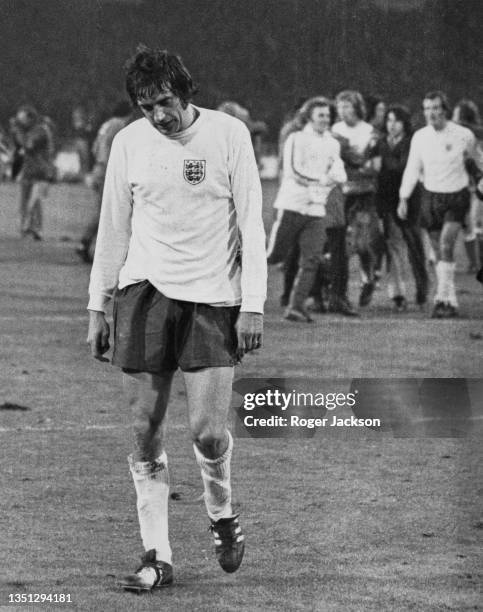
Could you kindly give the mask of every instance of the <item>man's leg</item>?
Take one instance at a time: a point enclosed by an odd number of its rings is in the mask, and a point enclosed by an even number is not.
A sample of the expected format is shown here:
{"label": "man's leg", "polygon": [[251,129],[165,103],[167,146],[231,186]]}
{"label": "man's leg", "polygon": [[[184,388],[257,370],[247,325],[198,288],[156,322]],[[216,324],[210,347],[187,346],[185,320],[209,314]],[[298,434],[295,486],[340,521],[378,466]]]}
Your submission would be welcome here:
{"label": "man's leg", "polygon": [[446,221],[443,225],[439,238],[439,259],[436,265],[437,289],[434,299],[435,305],[433,312],[433,317],[438,318],[456,315],[458,305],[454,281],[455,272],[454,251],[457,236],[461,227],[460,223],[453,221]]}
{"label": "man's leg", "polygon": [[164,420],[168,403],[173,373],[169,372],[164,375],[141,373],[124,374],[124,388],[127,400],[131,408],[133,419],[134,449],[128,460],[137,495],[137,507],[141,536],[146,553],[143,557],[143,564],[137,572],[123,578],[120,584],[127,590],[148,590],[168,585],[172,582],[171,551],[168,535],[168,514],[169,480],[167,456],[164,450]]}
{"label": "man's leg", "polygon": [[49,188],[49,183],[45,181],[40,181],[34,185],[34,191],[36,191],[36,199],[32,213],[32,228],[34,232],[34,236],[38,239],[42,237],[43,223],[43,205],[48,196]]}
{"label": "man's leg", "polygon": [[416,225],[403,224],[402,229],[403,237],[407,244],[409,260],[415,281],[416,289],[416,303],[420,306],[426,303],[429,283],[429,280],[422,236],[422,231],[420,227]]}
{"label": "man's leg", "polygon": [[334,312],[343,314],[349,316],[358,316],[358,313],[353,309],[348,300],[347,294],[349,274],[349,258],[347,252],[347,228],[343,226],[327,228],[328,249],[330,254],[330,272],[331,280],[329,298],[329,312]]}
{"label": "man's leg", "polygon": [[227,428],[227,419],[232,393],[233,367],[213,367],[184,372],[184,377],[187,395],[190,426],[193,439],[195,456],[200,469],[204,487],[204,499],[208,515],[212,523],[212,530],[215,538],[216,554],[221,567],[229,573],[237,570],[242,560],[244,549],[244,538],[238,523],[237,515],[234,516],[231,501],[231,487],[230,468],[233,440]]}
{"label": "man's leg", "polygon": [[298,244],[294,243],[287,253],[284,263],[283,272],[284,276],[283,287],[283,293],[280,300],[281,306],[286,307],[288,304],[294,281],[297,274],[299,264],[300,250]]}
{"label": "man's leg", "polygon": [[[441,259],[438,263],[440,274],[442,279],[442,283],[446,286],[447,301],[454,310],[458,307],[458,303],[456,295],[455,280],[455,270],[456,264],[454,260],[454,250],[458,234],[461,228],[461,224],[454,221],[448,221],[444,223],[440,237],[440,247]],[[438,275],[438,286],[440,277]]]}
{"label": "man's leg", "polygon": [[396,309],[400,311],[404,310],[406,306],[406,285],[404,279],[404,265],[407,254],[406,247],[401,229],[392,217],[388,215],[387,222],[387,237],[386,241],[390,259],[388,285],[389,296],[395,303]]}
{"label": "man's leg", "polygon": [[42,202],[47,197],[48,187],[48,183],[45,181],[37,181],[33,183],[28,201],[26,205],[25,216],[25,230],[31,232],[35,239],[40,240],[41,238],[42,224]]}
{"label": "man's leg", "polygon": [[288,252],[296,242],[298,234],[303,222],[303,216],[297,212],[284,210],[278,210],[276,219],[272,227],[268,244],[267,253],[267,260],[268,264],[276,264],[285,260]]}
{"label": "man's leg", "polygon": [[33,185],[32,181],[21,180],[20,185],[19,204],[20,222],[20,227],[21,235],[24,236],[27,234],[29,227],[29,221],[27,217],[28,204],[30,199],[30,195],[32,190]]}
{"label": "man's leg", "polygon": [[305,308],[305,302],[309,295],[314,282],[318,267],[322,260],[323,254],[323,250],[326,239],[326,226],[323,218],[315,217],[305,217],[304,225],[299,235],[300,256],[299,267],[290,298],[289,307],[285,318],[290,319],[312,321]]}
{"label": "man's leg", "polygon": [[233,443],[231,435],[227,429],[227,417],[232,395],[233,367],[217,367],[183,372],[186,387],[190,426],[194,444],[194,452],[201,471],[204,487],[205,504],[210,519],[215,520],[232,516],[230,473],[230,462]]}

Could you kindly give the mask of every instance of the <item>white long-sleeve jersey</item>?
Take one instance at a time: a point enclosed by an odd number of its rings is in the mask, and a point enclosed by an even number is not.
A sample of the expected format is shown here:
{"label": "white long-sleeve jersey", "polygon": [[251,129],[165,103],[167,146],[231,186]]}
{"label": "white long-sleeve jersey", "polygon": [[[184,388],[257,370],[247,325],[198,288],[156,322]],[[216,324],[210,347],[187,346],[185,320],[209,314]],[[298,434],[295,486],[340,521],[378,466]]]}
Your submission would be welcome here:
{"label": "white long-sleeve jersey", "polygon": [[417,131],[412,138],[408,161],[404,173],[400,189],[400,197],[406,199],[410,197],[418,181],[422,178],[424,186],[428,191],[440,193],[454,193],[468,186],[469,182],[469,176],[465,166],[465,160],[470,157],[476,160],[475,138],[470,130],[449,120],[443,130],[436,130],[429,125]]}
{"label": "white long-sleeve jersey", "polygon": [[340,155],[340,143],[327,131],[322,134],[317,133],[309,123],[300,131],[294,132],[289,135],[285,143],[283,155],[283,173],[281,185],[274,205],[275,209],[291,210],[305,215],[321,217],[325,215],[325,204],[330,193],[334,186],[346,182],[347,176]]}
{"label": "white long-sleeve jersey", "polygon": [[262,313],[266,294],[266,270],[265,237],[262,220],[262,192],[249,132],[242,122],[226,114],[196,107],[200,115],[189,128],[170,137],[162,135],[145,118],[135,121],[119,132],[114,139],[107,168],[98,235],[89,288],[89,309],[104,312],[116,286],[120,288],[148,279],[160,292],[172,299],[223,306],[241,304],[241,311]]}

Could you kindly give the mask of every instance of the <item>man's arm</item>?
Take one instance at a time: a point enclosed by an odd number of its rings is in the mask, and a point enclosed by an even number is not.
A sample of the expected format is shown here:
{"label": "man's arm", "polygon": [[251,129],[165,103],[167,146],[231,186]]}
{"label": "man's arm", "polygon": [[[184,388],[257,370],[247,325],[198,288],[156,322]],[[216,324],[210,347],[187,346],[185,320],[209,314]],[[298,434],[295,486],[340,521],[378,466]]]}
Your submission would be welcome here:
{"label": "man's arm", "polygon": [[245,126],[239,125],[232,135],[231,184],[234,203],[237,215],[237,221],[242,243],[242,257],[241,284],[242,300],[239,317],[236,326],[240,357],[245,352],[261,347],[262,342],[263,326],[263,309],[266,295],[267,272],[265,242],[265,235],[262,218],[262,193],[258,170],[249,133]]}
{"label": "man's arm", "polygon": [[296,137],[301,132],[293,132],[287,140],[284,152],[284,163],[287,163],[296,182],[304,186],[318,183],[318,178],[314,176],[309,176],[303,168],[304,148],[300,146],[300,140]]}
{"label": "man's arm", "polygon": [[419,136],[417,132],[412,138],[410,148],[408,159],[403,175],[399,193],[399,197],[400,199],[397,212],[399,217],[403,220],[407,218],[408,210],[408,201],[414,190],[421,176],[423,169],[423,167],[420,150]]}
{"label": "man's arm", "polygon": [[115,140],[112,149],[107,168],[95,254],[89,286],[89,329],[87,341],[91,348],[91,353],[96,359],[105,360],[102,356],[109,348],[109,328],[105,316],[106,307],[118,282],[119,273],[126,257],[131,233],[132,197],[131,192],[127,179],[127,167],[124,150],[120,142]]}
{"label": "man's arm", "polygon": [[341,157],[341,147],[339,141],[335,139],[334,145],[334,149],[333,160],[331,165],[328,171],[328,178],[336,184],[344,184],[347,180],[347,175],[344,163]]}

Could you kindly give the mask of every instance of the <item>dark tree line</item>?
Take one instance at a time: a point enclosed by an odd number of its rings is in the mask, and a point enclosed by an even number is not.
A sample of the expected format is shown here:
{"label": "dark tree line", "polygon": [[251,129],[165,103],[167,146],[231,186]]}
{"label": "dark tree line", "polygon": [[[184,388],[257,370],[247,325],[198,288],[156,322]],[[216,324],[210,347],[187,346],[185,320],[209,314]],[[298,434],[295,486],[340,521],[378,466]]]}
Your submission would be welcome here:
{"label": "dark tree line", "polygon": [[483,102],[481,26],[483,22],[483,2],[476,0],[138,0],[0,0],[0,39],[2,43],[0,117],[3,123],[21,102],[31,101],[53,116],[62,127],[68,125],[71,108],[78,104],[91,105],[105,114],[123,91],[123,63],[139,41],[170,48],[180,53],[201,86],[198,104],[213,106],[226,99],[233,99],[250,108],[254,116],[268,122],[274,135],[284,115],[300,97],[320,93],[332,95],[341,89],[349,87],[384,96],[389,101],[403,101],[415,108],[426,89],[439,88],[446,89],[453,99],[465,95]]}

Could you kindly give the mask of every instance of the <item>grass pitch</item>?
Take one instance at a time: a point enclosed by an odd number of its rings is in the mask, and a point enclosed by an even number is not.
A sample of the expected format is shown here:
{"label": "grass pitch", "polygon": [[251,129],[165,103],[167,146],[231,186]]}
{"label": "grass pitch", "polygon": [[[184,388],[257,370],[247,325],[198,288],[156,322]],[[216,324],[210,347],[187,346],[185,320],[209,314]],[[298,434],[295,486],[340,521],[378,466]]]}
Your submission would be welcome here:
{"label": "grass pitch", "polygon": [[[119,592],[114,576],[134,570],[141,552],[132,486],[126,460],[130,447],[129,414],[122,401],[119,374],[114,368],[91,361],[85,344],[88,268],[77,260],[73,247],[94,201],[88,189],[77,186],[55,185],[45,210],[46,240],[40,244],[17,239],[16,186],[0,186],[0,377],[1,510],[0,515],[0,609],[33,610],[40,604],[9,604],[9,594],[70,593],[72,604],[42,604],[43,609],[107,610],[288,611],[433,611],[481,609],[481,550],[483,522],[481,512],[481,426],[463,438],[401,438],[366,430],[339,436],[317,433],[310,439],[237,439],[234,458],[234,494],[247,538],[246,558],[236,575],[224,574],[216,562],[200,495],[201,482],[189,439],[183,384],[176,375],[169,413],[169,454],[172,488],[179,498],[170,502],[170,529],[174,553],[175,587],[141,596]],[[383,286],[360,321],[322,314],[311,327],[282,321],[278,300],[281,276],[271,268],[264,350],[247,357],[237,376],[354,378],[371,377],[482,377],[482,288],[461,271],[457,279],[464,318],[452,321],[434,321],[412,308],[403,316],[390,313]],[[269,226],[274,186],[266,183],[265,220]],[[357,273],[352,271],[351,295],[357,298]],[[459,269],[465,265],[460,252]]]}

